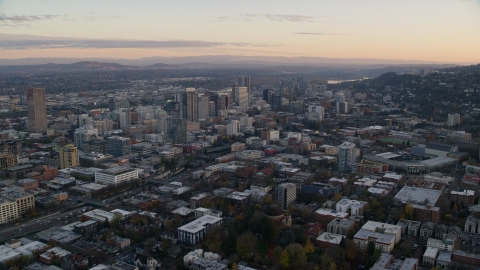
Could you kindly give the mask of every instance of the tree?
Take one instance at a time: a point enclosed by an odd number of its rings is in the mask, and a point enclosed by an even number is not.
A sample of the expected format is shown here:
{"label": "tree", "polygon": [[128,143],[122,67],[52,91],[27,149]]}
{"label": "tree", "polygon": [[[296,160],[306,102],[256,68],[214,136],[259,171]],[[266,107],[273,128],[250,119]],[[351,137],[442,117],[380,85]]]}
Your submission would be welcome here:
{"label": "tree", "polygon": [[451,212],[456,215],[458,214],[458,207],[456,203],[455,203],[452,208],[452,211]]}
{"label": "tree", "polygon": [[337,193],[333,196],[332,200],[336,202],[337,202],[342,198],[342,194],[341,193]]}
{"label": "tree", "polygon": [[110,226],[110,224],[107,218],[105,218],[104,225],[103,223],[104,228],[109,228]]}
{"label": "tree", "polygon": [[279,262],[279,266],[283,269],[285,269],[289,267],[289,258],[288,254],[286,250],[283,250],[281,254]]}
{"label": "tree", "polygon": [[330,265],[329,270],[337,270],[337,266],[335,262],[331,262]]}
{"label": "tree", "polygon": [[307,241],[304,248],[304,251],[306,255],[310,255],[310,254],[314,253],[315,250],[313,245],[310,241],[310,239],[307,239]]}
{"label": "tree", "polygon": [[297,265],[301,266],[306,264],[307,259],[305,255],[305,252],[304,247],[297,243],[293,243],[289,245],[285,249],[288,254],[289,261],[293,262]]}
{"label": "tree", "polygon": [[238,270],[239,269],[237,264],[235,261],[232,265],[232,270]]}
{"label": "tree", "polygon": [[241,258],[246,259],[250,258],[252,252],[256,249],[257,241],[256,237],[249,231],[245,231],[247,232],[242,233],[237,239],[236,249]]}
{"label": "tree", "polygon": [[282,246],[286,246],[295,241],[295,235],[292,231],[287,229],[288,230],[283,230],[281,234],[280,238],[278,242],[278,244]]}
{"label": "tree", "polygon": [[414,209],[412,205],[411,204],[407,204],[405,207],[405,213],[408,219],[413,219],[414,217]]}

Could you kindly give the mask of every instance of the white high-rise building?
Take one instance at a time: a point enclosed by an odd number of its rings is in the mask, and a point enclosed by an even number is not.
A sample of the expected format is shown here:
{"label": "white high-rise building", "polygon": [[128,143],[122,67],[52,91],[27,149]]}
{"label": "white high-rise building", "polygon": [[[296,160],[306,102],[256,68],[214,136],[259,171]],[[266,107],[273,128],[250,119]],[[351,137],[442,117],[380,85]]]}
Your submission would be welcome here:
{"label": "white high-rise building", "polygon": [[231,120],[227,125],[227,135],[237,135],[240,131],[240,122],[237,120]]}
{"label": "white high-rise building", "polygon": [[323,106],[315,105],[311,105],[309,106],[308,107],[308,113],[312,114],[316,114],[319,121],[320,120],[324,120],[324,108]]}
{"label": "white high-rise building", "polygon": [[448,114],[447,125],[447,126],[452,127],[456,125],[456,124],[460,124],[460,115],[457,113],[453,114]]}
{"label": "white high-rise building", "polygon": [[339,146],[339,155],[338,162],[339,166],[338,166],[340,171],[350,172],[354,170],[354,166],[356,158],[356,147],[354,143],[349,142],[345,142]]}
{"label": "white high-rise building", "polygon": [[284,210],[286,210],[288,206],[296,200],[296,185],[292,183],[284,183],[279,185],[278,186],[277,194],[278,202],[279,206]]}

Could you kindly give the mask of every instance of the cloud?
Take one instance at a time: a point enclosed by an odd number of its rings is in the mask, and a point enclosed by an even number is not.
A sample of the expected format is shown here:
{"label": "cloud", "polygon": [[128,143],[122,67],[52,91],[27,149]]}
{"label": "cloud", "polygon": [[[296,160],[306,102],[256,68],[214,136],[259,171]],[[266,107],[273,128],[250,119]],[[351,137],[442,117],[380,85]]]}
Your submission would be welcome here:
{"label": "cloud", "polygon": [[49,20],[58,17],[58,15],[17,15],[9,16],[2,13],[0,13],[0,21],[4,22],[21,23],[36,21],[45,20]]}
{"label": "cloud", "polygon": [[241,14],[238,16],[224,16],[216,17],[216,21],[220,22],[223,21],[262,21],[264,20],[280,22],[314,22],[315,16],[300,15],[290,14]]}
{"label": "cloud", "polygon": [[71,38],[62,38],[24,35],[0,34],[0,49],[14,49],[18,50],[27,49],[44,49],[67,48],[73,48],[82,49],[91,48],[104,49],[147,48],[175,48],[196,47],[200,48],[205,47],[220,47],[224,46],[243,47],[251,46],[254,47],[280,47],[284,44],[249,43],[243,42],[217,42],[197,40],[140,40],[118,39],[93,39]]}
{"label": "cloud", "polygon": [[330,33],[318,32],[298,32],[293,34],[300,35],[310,35],[327,36],[338,36],[347,35],[345,34]]}

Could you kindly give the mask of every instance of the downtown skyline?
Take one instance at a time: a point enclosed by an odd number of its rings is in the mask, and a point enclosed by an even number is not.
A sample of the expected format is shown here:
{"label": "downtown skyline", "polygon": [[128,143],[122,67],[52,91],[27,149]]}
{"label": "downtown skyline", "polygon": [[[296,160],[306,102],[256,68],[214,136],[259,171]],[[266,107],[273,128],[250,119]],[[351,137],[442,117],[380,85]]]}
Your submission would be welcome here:
{"label": "downtown skyline", "polygon": [[254,1],[228,2],[215,0],[207,1],[148,1],[134,2],[117,0],[87,1],[34,0],[24,1],[0,0],[0,58],[66,57],[71,58],[123,58],[130,59],[159,56],[164,57],[215,55],[349,58],[388,59],[462,64],[480,62],[480,35],[474,34],[480,32],[480,0],[457,0],[385,1],[375,0],[355,1],[351,0],[333,1]]}

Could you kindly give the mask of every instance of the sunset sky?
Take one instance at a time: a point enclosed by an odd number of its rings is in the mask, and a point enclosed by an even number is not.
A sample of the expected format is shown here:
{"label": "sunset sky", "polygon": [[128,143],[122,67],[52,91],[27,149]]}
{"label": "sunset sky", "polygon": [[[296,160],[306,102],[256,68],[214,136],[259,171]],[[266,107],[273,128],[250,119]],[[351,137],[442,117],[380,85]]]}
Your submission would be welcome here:
{"label": "sunset sky", "polygon": [[480,63],[480,0],[474,0],[247,0],[139,0],[135,1],[113,0],[0,0],[0,58],[59,57],[88,57],[135,58],[155,56],[230,55],[271,56],[309,56],[339,58],[361,58],[421,60],[456,63]]}

